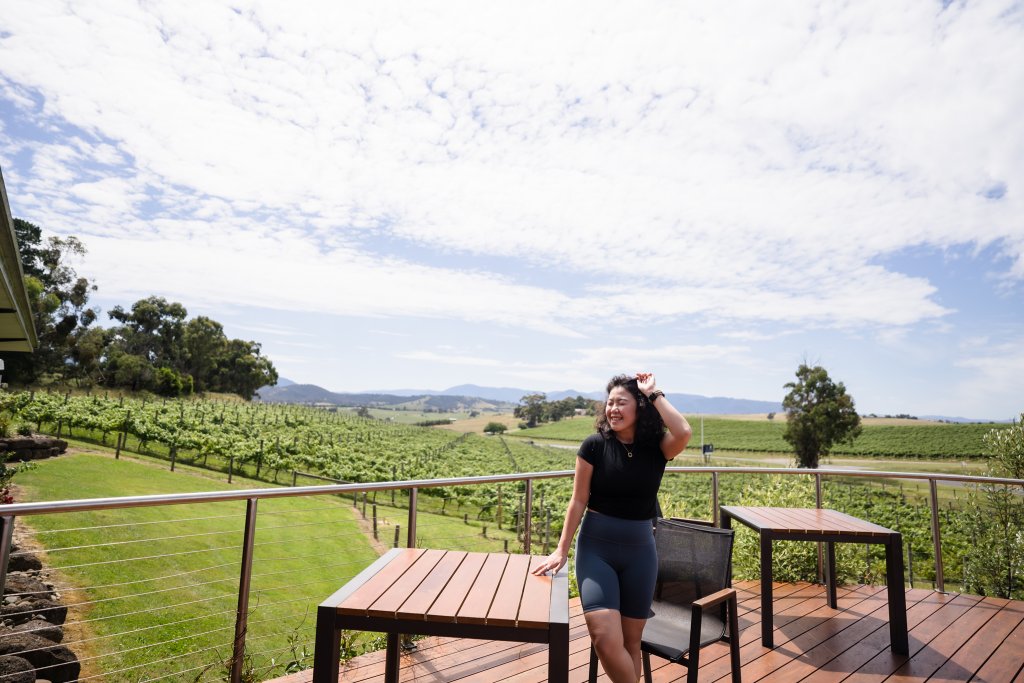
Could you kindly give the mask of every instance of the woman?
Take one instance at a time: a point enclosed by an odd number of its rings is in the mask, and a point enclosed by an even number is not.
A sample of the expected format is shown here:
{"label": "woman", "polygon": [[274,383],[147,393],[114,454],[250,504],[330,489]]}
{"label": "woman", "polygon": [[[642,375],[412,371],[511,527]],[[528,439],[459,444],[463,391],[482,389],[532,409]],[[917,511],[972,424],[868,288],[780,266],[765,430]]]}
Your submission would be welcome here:
{"label": "woman", "polygon": [[577,454],[573,492],[557,549],[536,568],[535,574],[558,571],[567,561],[569,546],[580,526],[576,549],[576,575],[588,630],[602,666],[613,683],[636,683],[641,675],[641,638],[653,598],[658,564],[652,532],[652,520],[657,514],[657,494],[667,462],[684,450],[693,432],[688,423],[657,388],[653,373],[642,372],[633,377],[618,375],[609,381],[603,414],[597,419],[597,432],[583,441]]}

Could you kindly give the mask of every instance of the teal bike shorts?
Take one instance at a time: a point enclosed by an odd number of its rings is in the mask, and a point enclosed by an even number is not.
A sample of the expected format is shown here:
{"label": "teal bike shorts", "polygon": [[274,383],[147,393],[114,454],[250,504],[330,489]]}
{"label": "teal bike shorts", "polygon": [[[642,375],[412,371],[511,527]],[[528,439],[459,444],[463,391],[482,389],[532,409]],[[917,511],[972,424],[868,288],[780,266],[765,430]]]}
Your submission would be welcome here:
{"label": "teal bike shorts", "polygon": [[584,516],[576,542],[575,562],[577,582],[584,612],[603,609],[612,609],[629,618],[644,619],[650,617],[657,576],[657,557],[652,520],[627,520],[588,510]]}

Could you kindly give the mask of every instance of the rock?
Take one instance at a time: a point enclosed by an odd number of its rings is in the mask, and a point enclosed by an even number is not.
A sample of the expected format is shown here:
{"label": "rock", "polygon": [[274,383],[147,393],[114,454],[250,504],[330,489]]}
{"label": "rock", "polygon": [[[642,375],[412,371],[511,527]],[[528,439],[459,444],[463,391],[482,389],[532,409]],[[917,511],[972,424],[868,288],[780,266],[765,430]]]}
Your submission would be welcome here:
{"label": "rock", "polygon": [[81,667],[74,653],[64,645],[58,645],[35,634],[15,633],[0,640],[0,655],[14,655],[27,660],[37,669],[44,669],[41,673],[54,683],[67,683],[78,679]]}
{"label": "rock", "polygon": [[31,553],[20,553],[16,555],[12,552],[8,565],[8,572],[16,572],[37,571],[42,569],[42,563],[36,555]]}
{"label": "rock", "polygon": [[36,577],[28,575],[23,572],[8,572],[3,590],[4,596],[9,596],[12,594],[21,594],[20,597],[27,597],[31,596],[40,597],[53,597],[53,592],[52,588]]}
{"label": "rock", "polygon": [[55,601],[44,598],[34,597],[26,597],[13,604],[0,605],[0,619],[7,623],[15,625],[30,621],[35,618],[41,618],[53,624],[63,624],[67,614],[67,607]]}
{"label": "rock", "polygon": [[27,659],[16,656],[0,656],[0,681],[7,683],[36,683],[35,668]]}
{"label": "rock", "polygon": [[17,632],[24,633],[30,633],[47,639],[55,643],[61,643],[64,635],[62,627],[40,619],[36,618],[12,627],[6,627],[0,631],[0,638],[5,633]]}

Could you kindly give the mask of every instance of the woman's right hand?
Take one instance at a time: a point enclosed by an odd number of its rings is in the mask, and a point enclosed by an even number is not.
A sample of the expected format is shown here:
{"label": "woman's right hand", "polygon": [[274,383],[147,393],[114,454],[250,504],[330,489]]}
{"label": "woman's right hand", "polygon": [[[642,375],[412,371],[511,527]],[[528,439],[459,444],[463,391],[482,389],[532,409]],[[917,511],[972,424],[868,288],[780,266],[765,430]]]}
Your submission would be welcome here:
{"label": "woman's right hand", "polygon": [[556,550],[541,562],[532,572],[535,575],[543,575],[548,573],[555,574],[567,563],[567,555]]}

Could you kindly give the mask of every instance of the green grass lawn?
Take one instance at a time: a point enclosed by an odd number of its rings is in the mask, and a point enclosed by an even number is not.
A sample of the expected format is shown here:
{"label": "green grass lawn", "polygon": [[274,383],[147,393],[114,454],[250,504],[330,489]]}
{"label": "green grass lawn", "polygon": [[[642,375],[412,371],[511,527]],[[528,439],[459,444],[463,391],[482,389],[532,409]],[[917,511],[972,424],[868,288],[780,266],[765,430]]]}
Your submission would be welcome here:
{"label": "green grass lawn", "polygon": [[[20,518],[43,547],[51,581],[60,585],[63,602],[73,606],[68,618],[71,646],[83,662],[83,679],[106,676],[107,680],[152,680],[167,676],[179,680],[215,680],[224,674],[223,662],[231,655],[246,501],[220,503],[162,506]],[[389,497],[379,493],[377,509],[378,542],[372,538],[373,501],[358,499],[323,496],[261,500],[257,505],[258,516],[247,644],[258,680],[282,673],[289,662],[298,658],[302,667],[310,667],[316,605],[393,544],[397,525],[400,545],[406,545],[407,499],[399,495],[393,508]],[[98,498],[268,487],[266,483],[236,478],[228,485],[223,474],[179,466],[171,473],[165,461],[113,456],[91,445],[91,451],[41,461],[17,476],[19,502]],[[501,529],[451,505],[444,515],[422,511],[439,507],[434,499],[421,493],[416,545],[474,550],[520,550],[514,530]]]}

